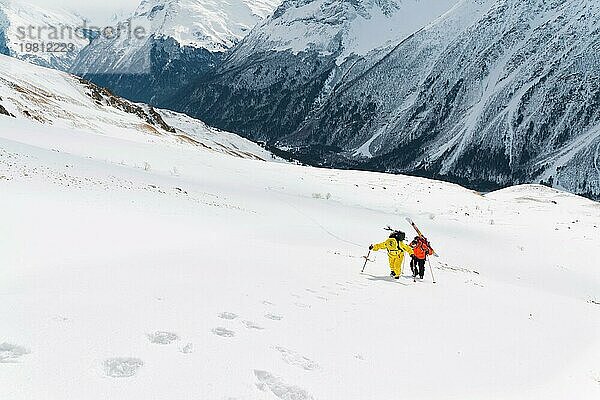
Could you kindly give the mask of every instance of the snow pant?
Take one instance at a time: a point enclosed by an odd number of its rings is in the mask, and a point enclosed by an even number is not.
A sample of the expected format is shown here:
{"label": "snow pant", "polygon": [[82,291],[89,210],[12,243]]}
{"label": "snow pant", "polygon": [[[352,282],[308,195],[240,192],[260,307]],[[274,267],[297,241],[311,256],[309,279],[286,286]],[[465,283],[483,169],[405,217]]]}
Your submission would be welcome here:
{"label": "snow pant", "polygon": [[418,276],[422,279],[424,278],[425,272],[425,259],[419,259],[415,257],[411,257],[411,269],[413,273],[413,276]]}
{"label": "snow pant", "polygon": [[396,275],[397,276],[401,276],[402,274],[402,267],[404,259],[404,252],[402,252],[398,255],[394,255],[390,254],[388,255],[391,272],[392,270]]}

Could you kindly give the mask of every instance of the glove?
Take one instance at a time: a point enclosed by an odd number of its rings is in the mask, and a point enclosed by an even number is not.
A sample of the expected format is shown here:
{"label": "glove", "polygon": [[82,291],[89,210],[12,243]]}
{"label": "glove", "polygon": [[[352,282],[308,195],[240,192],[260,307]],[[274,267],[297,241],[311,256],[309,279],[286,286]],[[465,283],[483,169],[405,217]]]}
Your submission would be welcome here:
{"label": "glove", "polygon": [[369,250],[373,250],[374,246],[372,245],[370,245],[369,248]]}

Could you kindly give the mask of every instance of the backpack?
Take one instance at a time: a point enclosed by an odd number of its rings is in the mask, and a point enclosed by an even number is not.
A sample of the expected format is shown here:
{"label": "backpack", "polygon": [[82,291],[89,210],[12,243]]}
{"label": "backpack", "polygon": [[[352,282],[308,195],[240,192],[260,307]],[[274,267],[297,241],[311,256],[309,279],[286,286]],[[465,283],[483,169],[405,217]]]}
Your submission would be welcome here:
{"label": "backpack", "polygon": [[396,239],[398,243],[399,243],[405,240],[406,236],[406,235],[404,232],[400,231],[394,231],[390,236],[390,238],[392,238]]}
{"label": "backpack", "polygon": [[422,260],[425,259],[428,255],[432,254],[431,249],[429,243],[427,239],[423,237],[418,237],[411,243],[411,247],[413,247],[415,257]]}

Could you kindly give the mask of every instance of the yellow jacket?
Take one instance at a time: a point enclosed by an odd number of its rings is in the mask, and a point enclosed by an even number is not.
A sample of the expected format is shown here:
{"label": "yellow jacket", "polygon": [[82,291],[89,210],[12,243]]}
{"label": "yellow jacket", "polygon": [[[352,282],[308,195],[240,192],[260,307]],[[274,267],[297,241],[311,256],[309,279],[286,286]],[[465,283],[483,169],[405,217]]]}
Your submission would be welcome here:
{"label": "yellow jacket", "polygon": [[399,242],[394,238],[389,238],[384,242],[377,244],[373,246],[373,251],[377,251],[387,249],[389,257],[398,257],[403,256],[403,252],[409,253],[409,255],[413,255],[414,253],[413,249],[409,246],[403,242]]}

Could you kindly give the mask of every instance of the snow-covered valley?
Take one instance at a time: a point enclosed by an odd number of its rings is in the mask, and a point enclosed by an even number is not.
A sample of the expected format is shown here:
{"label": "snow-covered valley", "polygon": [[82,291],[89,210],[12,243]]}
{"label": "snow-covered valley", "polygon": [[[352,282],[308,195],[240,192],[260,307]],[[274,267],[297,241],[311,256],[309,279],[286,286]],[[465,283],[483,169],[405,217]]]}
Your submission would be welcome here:
{"label": "snow-covered valley", "polygon": [[[512,399],[595,399],[600,393],[600,270],[597,259],[600,248],[600,203],[540,186],[521,186],[483,195],[455,185],[418,178],[365,172],[328,170],[292,165],[233,156],[171,137],[166,131],[157,136],[135,128],[132,117],[104,105],[87,116],[94,129],[83,129],[52,117],[53,123],[34,121],[16,107],[22,98],[0,84],[0,103],[16,117],[0,116],[0,398],[13,400],[114,399]],[[373,254],[364,274],[360,273],[368,245],[388,237],[383,227],[391,225],[413,234],[404,217],[411,216],[426,233],[441,256],[431,262],[437,282],[415,282],[407,276],[398,281],[389,280],[386,254]],[[78,115],[68,99],[86,100],[74,78],[72,91],[48,102]],[[98,117],[122,126],[99,125]],[[49,73],[40,82],[60,78]]]}

